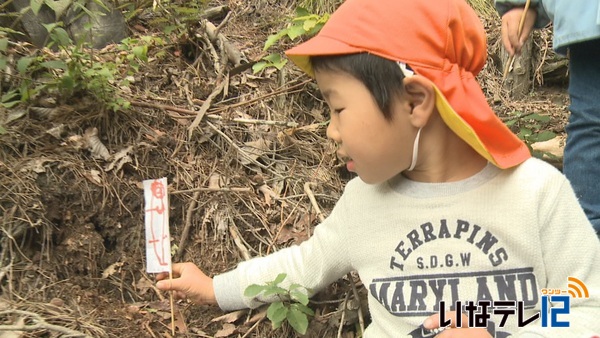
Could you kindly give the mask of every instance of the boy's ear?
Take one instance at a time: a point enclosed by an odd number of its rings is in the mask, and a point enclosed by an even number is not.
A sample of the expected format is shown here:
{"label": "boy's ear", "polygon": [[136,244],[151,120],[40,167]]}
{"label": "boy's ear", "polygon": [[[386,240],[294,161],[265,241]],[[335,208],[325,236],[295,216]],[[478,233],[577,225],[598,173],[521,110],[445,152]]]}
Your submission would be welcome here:
{"label": "boy's ear", "polygon": [[414,75],[403,80],[404,84],[406,102],[410,108],[410,119],[413,125],[418,128],[424,127],[427,123],[429,119],[436,109],[436,96],[433,84],[429,79],[419,75]]}

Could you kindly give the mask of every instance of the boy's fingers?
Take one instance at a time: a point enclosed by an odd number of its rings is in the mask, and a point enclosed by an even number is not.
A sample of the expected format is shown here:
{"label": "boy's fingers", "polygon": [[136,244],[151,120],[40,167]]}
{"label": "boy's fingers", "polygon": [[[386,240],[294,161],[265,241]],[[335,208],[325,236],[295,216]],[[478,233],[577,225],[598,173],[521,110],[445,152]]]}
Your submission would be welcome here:
{"label": "boy's fingers", "polygon": [[177,291],[182,291],[181,279],[176,278],[178,279],[168,279],[157,282],[156,287],[161,290],[166,291],[172,291],[170,290]]}
{"label": "boy's fingers", "polygon": [[160,273],[156,276],[157,281],[158,280],[162,280],[168,277],[169,275],[169,274],[165,272],[162,272]]}
{"label": "boy's fingers", "polygon": [[503,20],[503,22],[501,32],[501,36],[502,42],[506,50],[510,56],[514,55],[515,52],[509,38],[508,26],[508,22]]}

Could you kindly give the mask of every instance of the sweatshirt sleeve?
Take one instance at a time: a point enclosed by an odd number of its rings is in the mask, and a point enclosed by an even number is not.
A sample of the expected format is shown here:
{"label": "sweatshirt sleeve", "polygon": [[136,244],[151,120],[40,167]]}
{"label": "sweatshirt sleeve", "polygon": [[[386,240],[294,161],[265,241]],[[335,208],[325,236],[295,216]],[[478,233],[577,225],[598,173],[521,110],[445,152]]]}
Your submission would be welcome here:
{"label": "sweatshirt sleeve", "polygon": [[[589,298],[570,298],[570,313],[559,315],[559,321],[567,321],[571,324],[569,328],[541,327],[541,318],[516,332],[515,337],[528,338],[582,337],[587,338],[600,334],[600,267],[600,243],[592,227],[579,204],[569,183],[565,178],[553,197],[547,198],[539,210],[543,222],[540,228],[540,238],[542,245],[542,252],[547,279],[545,284],[545,288],[567,290],[568,277],[574,277],[582,281],[586,286],[589,292]],[[556,306],[563,307],[563,303]]]}
{"label": "sweatshirt sleeve", "polygon": [[[536,23],[535,21],[534,27],[540,29],[545,27],[549,25],[551,21],[550,17],[546,11],[543,5],[541,0],[531,0],[530,6],[536,9],[537,13]],[[494,3],[496,9],[501,17],[510,10],[515,7],[524,7],[527,0],[495,0]]]}
{"label": "sweatshirt sleeve", "polygon": [[273,298],[265,298],[260,295],[255,298],[249,298],[244,296],[245,289],[252,284],[262,285],[273,280],[281,273],[285,273],[288,277],[279,285],[287,290],[291,284],[298,284],[309,290],[309,297],[341,277],[352,269],[347,253],[349,241],[346,236],[344,216],[345,212],[344,194],[336,205],[328,218],[316,227],[313,236],[299,245],[294,245],[263,257],[255,258],[239,264],[236,269],[214,277],[215,296],[221,310],[229,311],[244,308],[254,308],[274,300]]}

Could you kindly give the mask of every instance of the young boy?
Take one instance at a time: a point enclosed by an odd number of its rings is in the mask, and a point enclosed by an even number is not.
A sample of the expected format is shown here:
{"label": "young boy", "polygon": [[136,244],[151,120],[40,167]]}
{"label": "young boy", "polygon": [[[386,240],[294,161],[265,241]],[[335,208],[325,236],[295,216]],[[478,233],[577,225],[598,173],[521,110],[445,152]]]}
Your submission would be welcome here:
{"label": "young boy", "polygon": [[[317,36],[287,52],[288,57],[315,79],[332,113],[327,135],[339,145],[338,154],[359,177],[349,182],[336,207],[308,241],[240,264],[235,270],[209,278],[192,263],[174,264],[173,273],[180,278],[158,281],[159,290],[172,290],[198,304],[218,304],[224,311],[260,305],[269,298],[249,299],[243,295],[247,286],[272,281],[280,273],[287,273],[286,284],[298,283],[316,292],[352,270],[357,270],[368,291],[372,322],[363,335],[368,338],[432,336],[428,330],[440,327],[439,314],[454,319],[454,309],[465,314],[460,327],[444,330],[436,337],[590,337],[600,332],[600,274],[597,268],[600,258],[600,244],[564,176],[545,162],[531,158],[526,146],[495,116],[475,79],[486,59],[486,44],[483,26],[465,0],[347,0],[333,15]],[[569,328],[541,327],[557,310],[523,326],[548,306],[548,291],[566,290],[571,276],[588,289],[582,296],[553,299],[555,305],[570,300],[568,314],[558,318],[571,324]]]}

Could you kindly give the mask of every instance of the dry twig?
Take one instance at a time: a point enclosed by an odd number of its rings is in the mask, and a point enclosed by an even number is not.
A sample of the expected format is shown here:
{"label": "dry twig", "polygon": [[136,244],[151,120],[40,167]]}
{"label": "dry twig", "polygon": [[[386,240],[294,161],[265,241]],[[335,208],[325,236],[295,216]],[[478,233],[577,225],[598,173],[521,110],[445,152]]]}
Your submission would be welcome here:
{"label": "dry twig", "polygon": [[232,237],[244,260],[249,260],[251,257],[249,252],[246,246],[242,243],[240,235],[236,225],[231,221],[230,220],[229,230]]}
{"label": "dry twig", "polygon": [[92,338],[91,336],[75,330],[52,324],[47,322],[39,315],[35,313],[27,311],[19,310],[9,310],[5,311],[0,311],[0,316],[9,315],[19,315],[27,317],[33,324],[17,325],[0,325],[0,331],[29,331],[44,330],[55,331],[63,334],[67,337],[81,337]]}

